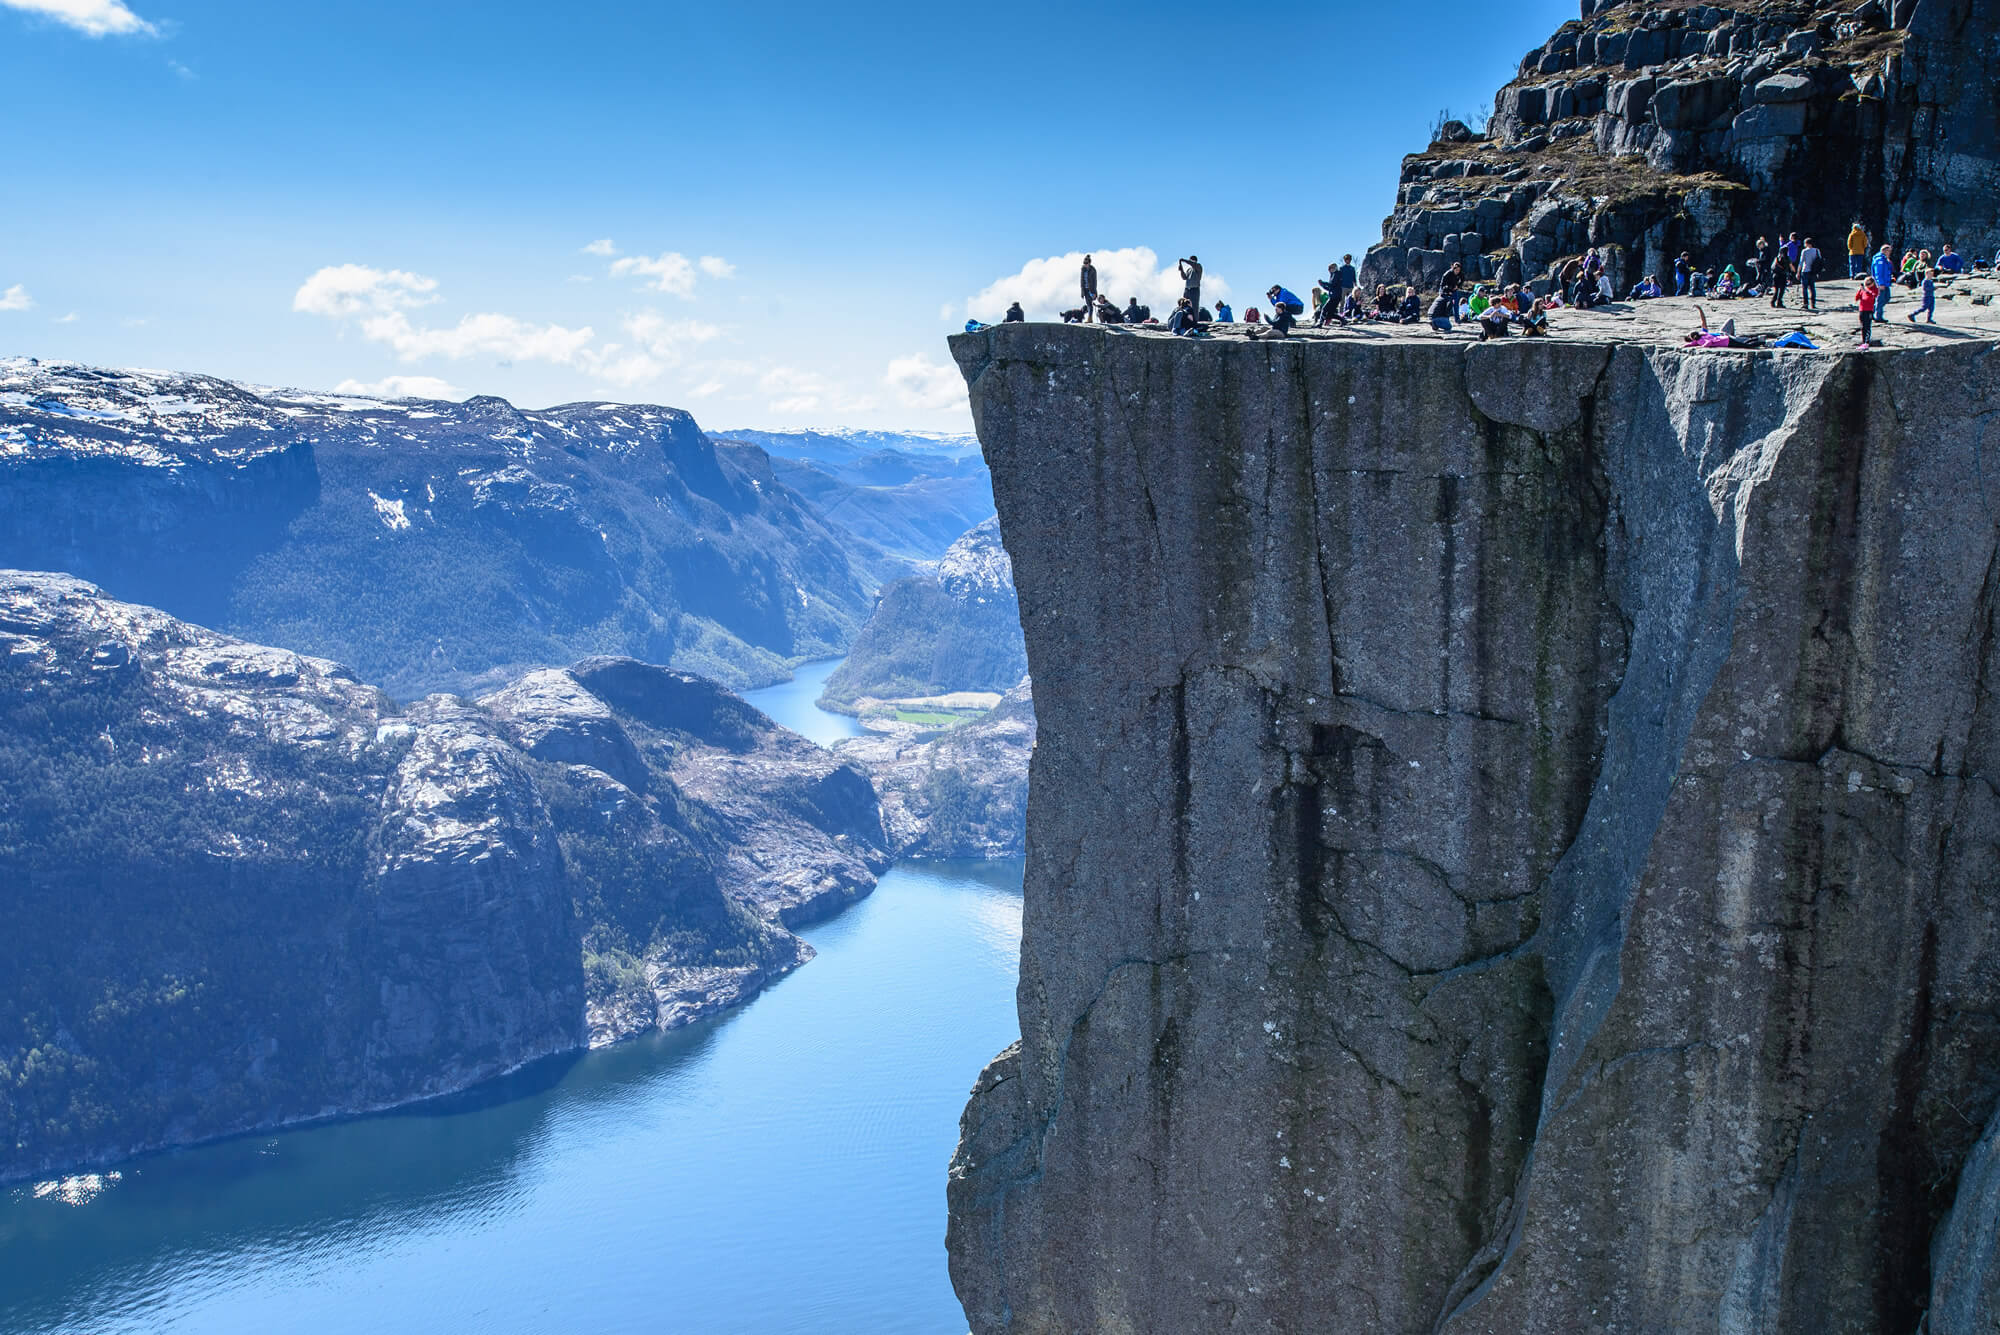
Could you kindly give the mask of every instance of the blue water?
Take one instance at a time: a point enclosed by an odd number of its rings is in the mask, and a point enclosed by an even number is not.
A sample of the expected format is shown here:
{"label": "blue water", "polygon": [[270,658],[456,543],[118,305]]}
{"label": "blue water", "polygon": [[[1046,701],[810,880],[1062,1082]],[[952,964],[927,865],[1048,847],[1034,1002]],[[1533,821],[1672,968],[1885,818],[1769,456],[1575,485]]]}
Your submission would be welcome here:
{"label": "blue water", "polygon": [[862,735],[864,730],[854,718],[818,709],[814,703],[822,692],[827,678],[845,660],[834,659],[807,663],[797,668],[792,681],[743,693],[744,698],[778,722],[823,746],[842,738]]}
{"label": "blue water", "polygon": [[1021,871],[1016,861],[898,866],[860,905],[805,932],[820,956],[742,1009],[704,1024],[541,1067],[439,1107],[227,1142],[127,1163],[109,1175],[0,1189],[0,1332],[423,1332],[636,1332],[962,1335],[966,1324],[948,1285],[943,1248],[945,1174],[961,1105],[981,1065],[1014,1037]]}

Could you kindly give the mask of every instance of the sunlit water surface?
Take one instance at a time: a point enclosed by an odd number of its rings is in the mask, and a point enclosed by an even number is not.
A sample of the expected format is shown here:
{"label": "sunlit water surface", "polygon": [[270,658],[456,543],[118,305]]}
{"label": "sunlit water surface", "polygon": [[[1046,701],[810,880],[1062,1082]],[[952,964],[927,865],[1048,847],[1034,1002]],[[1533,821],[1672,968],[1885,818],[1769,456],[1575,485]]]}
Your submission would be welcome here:
{"label": "sunlit water surface", "polygon": [[[98,1175],[0,1189],[0,1332],[50,1332],[664,1332],[963,1333],[966,1324],[948,1285],[943,1252],[945,1171],[964,1098],[981,1065],[1014,1037],[1021,875],[1018,862],[900,865],[858,906],[805,932],[820,956],[742,1009],[696,1027],[555,1063],[420,1110],[237,1140],[132,1162]],[[832,726],[805,715],[819,685],[795,682],[751,698],[787,725]]]}

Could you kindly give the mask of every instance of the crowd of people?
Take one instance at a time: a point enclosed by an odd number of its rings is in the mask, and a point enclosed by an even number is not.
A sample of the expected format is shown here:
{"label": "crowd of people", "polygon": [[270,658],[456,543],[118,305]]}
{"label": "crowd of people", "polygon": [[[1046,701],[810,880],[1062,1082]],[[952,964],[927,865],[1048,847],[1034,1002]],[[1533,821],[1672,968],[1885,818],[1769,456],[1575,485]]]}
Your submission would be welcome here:
{"label": "crowd of people", "polygon": [[[1365,324],[1427,325],[1442,334],[1468,329],[1482,341],[1515,333],[1530,337],[1547,336],[1552,311],[1593,308],[1617,300],[1606,255],[1595,246],[1559,265],[1544,291],[1467,280],[1462,263],[1452,263],[1437,280],[1435,294],[1427,301],[1419,283],[1376,284],[1372,294],[1362,295],[1352,253],[1330,264],[1304,300],[1279,283],[1264,293],[1269,309],[1246,308],[1242,320],[1250,337],[1286,337],[1306,319],[1316,328]],[[1799,311],[1816,312],[1828,261],[1814,239],[1795,231],[1773,238],[1760,236],[1740,270],[1734,262],[1703,269],[1687,251],[1673,259],[1671,295],[1655,273],[1645,274],[1626,291],[1629,303],[1674,296],[1718,301],[1766,297],[1772,309],[1788,309],[1787,297],[1795,292]],[[1937,283],[1976,269],[1992,272],[1992,263],[1968,263],[1946,242],[1935,256],[1929,249],[1905,248],[1899,262],[1893,244],[1875,245],[1858,220],[1847,237],[1848,278],[1858,280],[1855,296],[1862,346],[1874,346],[1898,285],[1908,289],[1917,302],[1907,317],[1936,323]],[[1062,312],[1064,322],[1161,325],[1174,335],[1203,336],[1213,324],[1235,324],[1235,313],[1225,300],[1212,309],[1202,303],[1203,266],[1194,254],[1176,262],[1183,292],[1163,321],[1133,295],[1122,308],[1101,290],[1093,256],[1085,255],[1079,275],[1080,305]],[[1702,320],[1689,343],[1748,347],[1729,320],[1722,331],[1710,330],[1705,312],[1695,307]],[[1019,301],[1008,306],[1006,323],[1027,319]]]}

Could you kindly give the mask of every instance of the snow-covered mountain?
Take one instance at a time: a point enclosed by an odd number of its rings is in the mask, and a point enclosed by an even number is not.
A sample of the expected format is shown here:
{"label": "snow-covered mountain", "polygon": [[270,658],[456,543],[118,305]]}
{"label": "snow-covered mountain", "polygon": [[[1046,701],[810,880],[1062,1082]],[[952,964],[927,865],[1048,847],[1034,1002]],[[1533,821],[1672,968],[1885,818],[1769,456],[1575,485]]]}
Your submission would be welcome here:
{"label": "snow-covered mountain", "polygon": [[483,685],[525,666],[564,663],[592,653],[626,653],[704,673],[739,686],[780,679],[788,662],[841,652],[872,605],[880,558],[782,485],[759,449],[715,446],[683,410],[596,402],[525,411],[493,396],[452,402],[368,398],[255,387],[201,375],[0,360],[0,565],[66,571],[134,600],[255,640],[341,660],[399,695]]}

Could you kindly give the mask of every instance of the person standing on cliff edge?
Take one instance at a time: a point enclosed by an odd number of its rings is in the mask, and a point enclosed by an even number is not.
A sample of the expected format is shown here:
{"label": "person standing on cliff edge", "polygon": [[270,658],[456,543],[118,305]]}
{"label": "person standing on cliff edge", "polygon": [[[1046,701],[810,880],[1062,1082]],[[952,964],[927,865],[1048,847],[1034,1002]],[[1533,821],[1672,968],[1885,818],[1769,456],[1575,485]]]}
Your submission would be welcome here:
{"label": "person standing on cliff edge", "polygon": [[1091,254],[1085,255],[1080,272],[1080,286],[1083,306],[1086,312],[1086,321],[1094,317],[1098,292],[1097,273]]}
{"label": "person standing on cliff edge", "polygon": [[1858,219],[1853,225],[1848,238],[1849,278],[1859,278],[1864,276],[1870,238]]}
{"label": "person standing on cliff edge", "polygon": [[1192,255],[1179,261],[1178,268],[1184,283],[1184,297],[1187,301],[1191,310],[1198,310],[1200,306],[1200,294],[1202,267],[1196,256]]}

